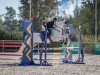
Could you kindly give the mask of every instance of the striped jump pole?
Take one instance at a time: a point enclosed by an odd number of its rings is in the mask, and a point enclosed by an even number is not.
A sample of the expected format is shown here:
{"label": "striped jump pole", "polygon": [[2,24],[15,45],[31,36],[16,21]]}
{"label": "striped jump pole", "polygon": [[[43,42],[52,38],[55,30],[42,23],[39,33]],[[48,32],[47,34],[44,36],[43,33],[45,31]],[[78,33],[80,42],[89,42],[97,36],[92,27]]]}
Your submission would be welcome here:
{"label": "striped jump pole", "polygon": [[70,46],[71,44],[70,34],[67,35],[67,45],[68,48],[67,48],[66,53],[66,57],[65,58],[67,59],[63,60],[64,63],[68,63],[79,64],[84,64],[84,51],[81,37],[82,33],[81,32],[81,26],[79,26],[78,33],[78,41],[79,45],[78,50],[78,60],[74,62],[72,60],[72,54],[70,50],[71,49],[68,49]]}
{"label": "striped jump pole", "polygon": [[[68,49],[78,49],[80,47],[57,47],[55,48],[47,48],[47,50],[57,50]],[[41,50],[41,49],[45,50],[45,48],[34,48],[34,50]]]}
{"label": "striped jump pole", "polygon": [[25,49],[23,52],[21,63],[19,65],[23,66],[32,65],[36,65],[33,60],[33,50],[32,52],[33,48],[33,33],[34,29],[33,31],[34,26],[33,28],[34,24],[33,26],[34,23],[31,21],[24,20],[23,23],[23,29],[26,34],[26,35],[23,42],[26,48]]}
{"label": "striped jump pole", "polygon": [[[47,58],[47,60],[63,60],[65,58],[59,58],[61,57],[57,58]],[[33,58],[33,60],[41,60],[39,58]],[[44,60],[45,60],[45,58],[41,59]]]}
{"label": "striped jump pole", "polygon": [[51,62],[51,64],[64,64],[64,62]]}

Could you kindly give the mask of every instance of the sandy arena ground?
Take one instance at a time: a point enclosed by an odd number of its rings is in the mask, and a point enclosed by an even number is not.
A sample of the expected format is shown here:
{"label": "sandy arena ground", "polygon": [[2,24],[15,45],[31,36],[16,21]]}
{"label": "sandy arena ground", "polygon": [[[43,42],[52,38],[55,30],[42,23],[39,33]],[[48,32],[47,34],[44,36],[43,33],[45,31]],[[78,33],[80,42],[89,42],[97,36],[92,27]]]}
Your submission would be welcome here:
{"label": "sandy arena ground", "polygon": [[[100,55],[95,55],[85,54],[85,64],[60,64],[56,65],[58,64],[53,64],[53,66],[17,66],[17,65],[20,61],[19,56],[14,57],[10,56],[0,56],[0,75],[100,75]],[[76,58],[78,57],[76,56],[75,56]]]}

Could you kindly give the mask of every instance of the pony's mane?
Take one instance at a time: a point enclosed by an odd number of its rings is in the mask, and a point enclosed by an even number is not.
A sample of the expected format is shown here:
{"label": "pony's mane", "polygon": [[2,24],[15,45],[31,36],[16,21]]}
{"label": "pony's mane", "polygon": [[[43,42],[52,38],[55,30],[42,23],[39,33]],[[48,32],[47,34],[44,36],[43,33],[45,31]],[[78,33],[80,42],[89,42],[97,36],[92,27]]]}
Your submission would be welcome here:
{"label": "pony's mane", "polygon": [[65,21],[58,21],[56,24],[57,27],[63,28],[64,24],[65,26]]}

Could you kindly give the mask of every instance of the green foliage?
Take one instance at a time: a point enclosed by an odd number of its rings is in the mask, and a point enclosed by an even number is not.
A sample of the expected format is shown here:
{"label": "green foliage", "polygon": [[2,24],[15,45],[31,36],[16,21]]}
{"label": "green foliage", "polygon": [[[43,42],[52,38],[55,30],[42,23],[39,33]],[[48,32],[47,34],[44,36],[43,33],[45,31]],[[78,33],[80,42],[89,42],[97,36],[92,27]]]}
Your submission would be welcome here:
{"label": "green foliage", "polygon": [[98,26],[97,24],[98,28],[98,33],[100,36],[100,0],[97,0],[97,10],[98,8],[97,13],[97,18],[98,16],[97,20],[98,18],[97,22],[98,20]]}
{"label": "green foliage", "polygon": [[[49,16],[50,16],[50,14],[52,11],[51,10],[55,9],[56,6],[57,8],[58,2],[56,2],[53,0],[32,0],[32,16],[36,18],[39,18],[44,19]],[[31,0],[20,0],[20,3],[23,5],[19,7],[21,17],[26,18],[24,19],[29,19],[30,8],[29,1]]]}
{"label": "green foliage", "polygon": [[23,33],[8,33],[1,30],[0,31],[0,40],[23,40]]}
{"label": "green foliage", "polygon": [[16,11],[11,7],[6,7],[6,11],[7,11],[5,15],[5,22],[4,20],[3,25],[7,26],[6,27],[6,31],[8,32],[12,32],[14,29],[15,31],[15,29],[17,25],[17,19],[15,19],[16,15]]}
{"label": "green foliage", "polygon": [[[40,31],[41,27],[42,24],[44,20],[47,20],[47,18],[55,15],[54,9],[55,10],[58,4],[59,3],[54,0],[32,0],[32,15],[31,13],[32,17],[36,18],[35,27],[36,32]],[[30,9],[29,1],[31,0],[20,0],[21,6],[19,7],[20,15],[21,17],[25,19],[29,19]]]}
{"label": "green foliage", "polygon": [[83,35],[82,38],[83,42],[94,42],[95,38],[94,39],[94,35]]}
{"label": "green foliage", "polygon": [[100,35],[99,33],[97,40],[99,43],[100,41]]}
{"label": "green foliage", "polygon": [[0,29],[2,26],[2,20],[0,15]]}
{"label": "green foliage", "polygon": [[[95,31],[95,21],[94,23],[95,19],[95,9],[94,11],[95,7],[94,9],[95,4],[94,1],[96,0],[84,0],[86,1],[82,1],[82,5],[81,8],[76,5],[76,7],[74,11],[74,17],[72,17],[70,16],[68,20],[69,20],[70,23],[73,23],[74,27],[75,28],[79,26],[80,24],[82,27],[82,31],[84,35],[94,35]],[[99,36],[100,32],[100,1],[98,0],[97,1],[97,15],[98,21],[97,19],[98,25],[97,26],[98,30],[97,31]]]}
{"label": "green foliage", "polygon": [[7,12],[5,17],[5,21],[6,20],[12,21],[15,17],[16,15],[16,11],[11,7],[6,7]]}
{"label": "green foliage", "polygon": [[74,25],[74,27],[78,27],[80,24],[82,27],[83,34],[90,34],[88,35],[94,34],[94,26],[95,28],[94,23],[94,10],[93,6],[94,8],[93,2],[92,2],[88,0],[88,1],[83,2],[83,4],[81,8],[77,7],[76,8],[74,12],[74,16],[76,17],[72,18],[71,19]]}
{"label": "green foliage", "polygon": [[79,40],[78,39],[76,35],[74,34],[71,35],[71,40],[75,42]]}
{"label": "green foliage", "polygon": [[91,53],[89,54],[93,53],[92,54],[94,53],[95,43],[90,43],[86,42],[88,43],[83,43],[83,45],[85,53]]}

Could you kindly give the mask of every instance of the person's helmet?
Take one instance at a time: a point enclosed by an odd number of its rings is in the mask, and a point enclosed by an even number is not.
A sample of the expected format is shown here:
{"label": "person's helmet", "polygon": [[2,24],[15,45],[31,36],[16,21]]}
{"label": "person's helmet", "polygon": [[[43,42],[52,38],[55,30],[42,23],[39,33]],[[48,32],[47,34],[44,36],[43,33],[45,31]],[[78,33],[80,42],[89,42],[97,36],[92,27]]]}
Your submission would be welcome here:
{"label": "person's helmet", "polygon": [[56,21],[57,19],[58,18],[53,18],[53,21]]}

